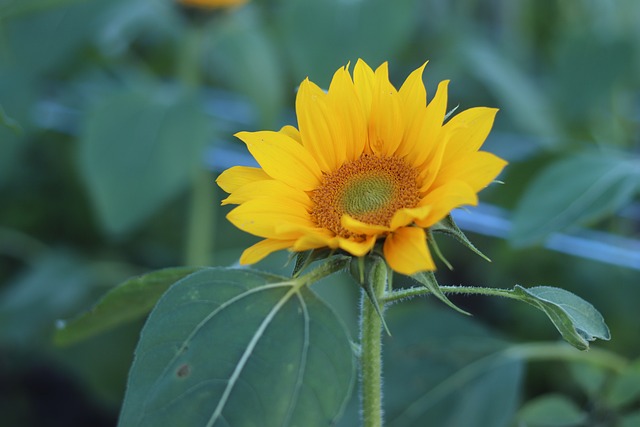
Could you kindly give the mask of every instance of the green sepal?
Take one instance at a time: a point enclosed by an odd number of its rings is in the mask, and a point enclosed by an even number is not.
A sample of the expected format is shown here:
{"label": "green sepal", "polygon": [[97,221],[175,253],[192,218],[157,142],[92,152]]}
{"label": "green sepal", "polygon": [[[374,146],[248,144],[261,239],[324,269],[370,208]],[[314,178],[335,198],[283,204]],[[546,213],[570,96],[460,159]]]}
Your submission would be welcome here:
{"label": "green sepal", "polygon": [[426,288],[437,298],[443,302],[450,307],[462,314],[467,315],[472,315],[470,313],[458,307],[450,301],[442,291],[433,272],[427,271],[429,272],[422,272],[409,276],[418,282]]}
{"label": "green sepal", "polygon": [[491,262],[491,260],[478,249],[472,243],[457,225],[451,215],[449,215],[429,229],[430,231],[438,233],[442,233],[453,237],[469,249],[487,261]]}
{"label": "green sepal", "polygon": [[[386,263],[383,258],[374,255],[364,257],[352,258],[349,270],[351,275],[359,284],[363,289],[378,315],[387,334],[391,336],[390,331],[385,321],[382,308],[379,303],[379,299],[384,295],[384,291],[387,287],[388,279],[388,268]],[[376,289],[382,289],[380,296],[376,294]],[[378,286],[380,281],[384,282],[382,286]]]}
{"label": "green sepal", "polygon": [[546,286],[540,286],[526,289],[516,284],[513,291],[517,298],[543,311],[549,318],[565,340],[573,346],[581,350],[587,350],[589,346],[589,341],[593,341],[598,338],[604,340],[610,340],[610,332],[601,314],[588,302],[568,291],[558,288]]}
{"label": "green sepal", "polygon": [[295,261],[294,268],[292,273],[292,277],[298,277],[302,271],[304,271],[309,265],[315,261],[328,258],[332,255],[334,251],[332,250],[321,248],[323,249],[315,249],[302,252],[293,253],[291,256],[290,261],[295,257]]}
{"label": "green sepal", "polygon": [[431,246],[436,256],[446,265],[449,270],[453,270],[453,266],[452,265],[445,257],[441,251],[434,237],[433,233],[430,228],[427,232],[428,239],[427,240]]}

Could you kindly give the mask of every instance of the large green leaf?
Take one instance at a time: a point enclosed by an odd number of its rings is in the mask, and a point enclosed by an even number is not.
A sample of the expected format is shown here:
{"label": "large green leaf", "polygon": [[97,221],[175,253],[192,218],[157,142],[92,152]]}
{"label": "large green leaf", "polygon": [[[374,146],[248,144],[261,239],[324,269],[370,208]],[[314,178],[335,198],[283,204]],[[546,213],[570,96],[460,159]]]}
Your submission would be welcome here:
{"label": "large green leaf", "polygon": [[523,375],[523,362],[517,358],[503,357],[501,352],[509,345],[472,319],[426,301],[417,300],[390,307],[385,313],[394,337],[385,337],[385,418],[389,427],[418,427],[430,425],[441,427],[509,427],[518,406],[518,397]]}
{"label": "large green leaf", "polygon": [[516,208],[511,239],[515,244],[526,245],[538,242],[551,233],[562,230],[571,225],[582,224],[600,219],[613,213],[628,203],[633,195],[640,187],[640,167],[638,161],[626,159],[614,154],[589,152],[559,160],[551,165],[534,178]]}
{"label": "large green leaf", "polygon": [[176,89],[151,84],[145,90],[122,90],[102,99],[89,113],[83,128],[80,152],[80,167],[105,229],[116,234],[127,232],[137,226],[187,185],[200,166],[202,151],[210,135],[208,120],[196,100]]}
{"label": "large green leaf", "polygon": [[248,270],[216,268],[210,268],[192,274],[171,287],[152,312],[142,332],[130,374],[120,421],[120,426],[283,426],[329,426],[339,416],[350,393],[354,370],[354,363],[350,343],[342,325],[332,311],[304,286],[284,278]]}
{"label": "large green leaf", "polygon": [[61,321],[54,336],[55,342],[60,345],[67,345],[87,338],[130,321],[140,318],[149,313],[160,297],[172,284],[186,276],[200,269],[196,267],[179,267],[163,269],[132,278],[109,291],[92,309],[67,322]]}
{"label": "large green leaf", "polygon": [[520,286],[515,286],[513,293],[520,299],[540,309],[548,316],[565,340],[578,349],[586,351],[589,347],[589,341],[593,341],[597,338],[605,340],[610,340],[610,332],[601,314],[588,302],[568,291],[554,287],[540,286],[526,289]]}

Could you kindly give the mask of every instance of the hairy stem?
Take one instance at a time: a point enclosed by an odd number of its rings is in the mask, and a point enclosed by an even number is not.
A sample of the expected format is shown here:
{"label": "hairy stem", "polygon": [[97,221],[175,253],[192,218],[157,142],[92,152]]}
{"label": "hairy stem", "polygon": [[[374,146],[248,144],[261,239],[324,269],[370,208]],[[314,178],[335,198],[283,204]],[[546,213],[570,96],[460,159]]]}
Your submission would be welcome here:
{"label": "hairy stem", "polygon": [[[381,316],[364,290],[362,294],[360,331],[361,337],[361,352],[360,369],[362,414],[364,427],[381,427],[383,422],[382,395],[382,365],[381,338],[383,322]],[[368,277],[373,295],[378,301],[382,301],[387,281],[387,269],[384,262],[379,262],[374,265]]]}

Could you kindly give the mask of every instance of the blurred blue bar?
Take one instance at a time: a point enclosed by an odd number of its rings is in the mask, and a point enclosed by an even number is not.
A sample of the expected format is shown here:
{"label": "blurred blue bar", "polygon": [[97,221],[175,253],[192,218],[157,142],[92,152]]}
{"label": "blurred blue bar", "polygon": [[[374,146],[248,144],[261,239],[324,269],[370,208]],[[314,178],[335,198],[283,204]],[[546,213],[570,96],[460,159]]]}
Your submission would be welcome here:
{"label": "blurred blue bar", "polygon": [[[218,128],[219,134],[224,134],[228,136],[211,144],[206,151],[204,161],[207,168],[216,174],[235,165],[258,166],[242,143],[231,135],[236,129],[248,129],[251,123],[255,123],[255,113],[247,101],[233,94],[215,91],[215,96],[208,96],[205,108],[208,114],[216,119],[217,123],[227,125]],[[633,269],[640,270],[640,241],[604,232],[579,228],[569,233],[552,233],[544,243],[544,247],[553,251]],[[467,210],[460,209],[453,212],[454,219],[461,229],[483,235],[507,239],[511,228],[510,214],[507,210],[483,202],[480,206]],[[35,107],[34,122],[41,128],[72,134],[76,133],[81,113],[54,100],[43,100]],[[511,160],[525,158],[534,148],[537,142],[514,135],[494,132],[486,145],[486,149]],[[621,212],[620,216],[638,220],[640,216],[640,204],[633,204]],[[518,137],[519,144],[507,144],[502,141]],[[505,147],[519,147],[504,153]]]}
{"label": "blurred blue bar", "polygon": [[[614,265],[640,270],[640,241],[604,232],[579,228],[573,234],[553,233],[544,241],[544,247],[559,252]],[[482,203],[477,207],[468,210],[460,209],[453,212],[453,216],[459,227],[463,230],[500,238],[508,238],[511,228],[508,211],[493,205]]]}

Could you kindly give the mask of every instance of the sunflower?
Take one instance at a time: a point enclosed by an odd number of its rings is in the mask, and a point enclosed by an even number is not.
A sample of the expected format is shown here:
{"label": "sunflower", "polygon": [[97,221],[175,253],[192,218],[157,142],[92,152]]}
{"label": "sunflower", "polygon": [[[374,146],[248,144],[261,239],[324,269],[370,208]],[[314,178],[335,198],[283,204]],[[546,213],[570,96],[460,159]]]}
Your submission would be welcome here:
{"label": "sunflower", "polygon": [[488,152],[479,151],[493,124],[497,109],[481,107],[465,110],[446,121],[448,80],[439,84],[435,95],[428,104],[422,76],[426,63],[411,73],[398,91],[390,82],[388,75],[388,64],[384,63],[374,71],[363,61],[358,60],[351,76],[348,65],[337,70],[326,93],[307,78],[301,83],[296,100],[298,127],[286,126],[278,131],[238,132],[235,136],[244,142],[260,168],[235,166],[222,173],[216,182],[229,195],[222,204],[239,204],[227,216],[228,220],[242,230],[265,239],[245,250],[240,259],[241,264],[254,264],[276,250],[288,249],[296,252],[322,248],[339,249],[359,258],[372,251],[378,241],[388,265],[398,273],[409,275],[436,269],[427,245],[427,229],[445,218],[451,210],[466,205],[476,205],[478,192],[494,180],[507,162]]}

